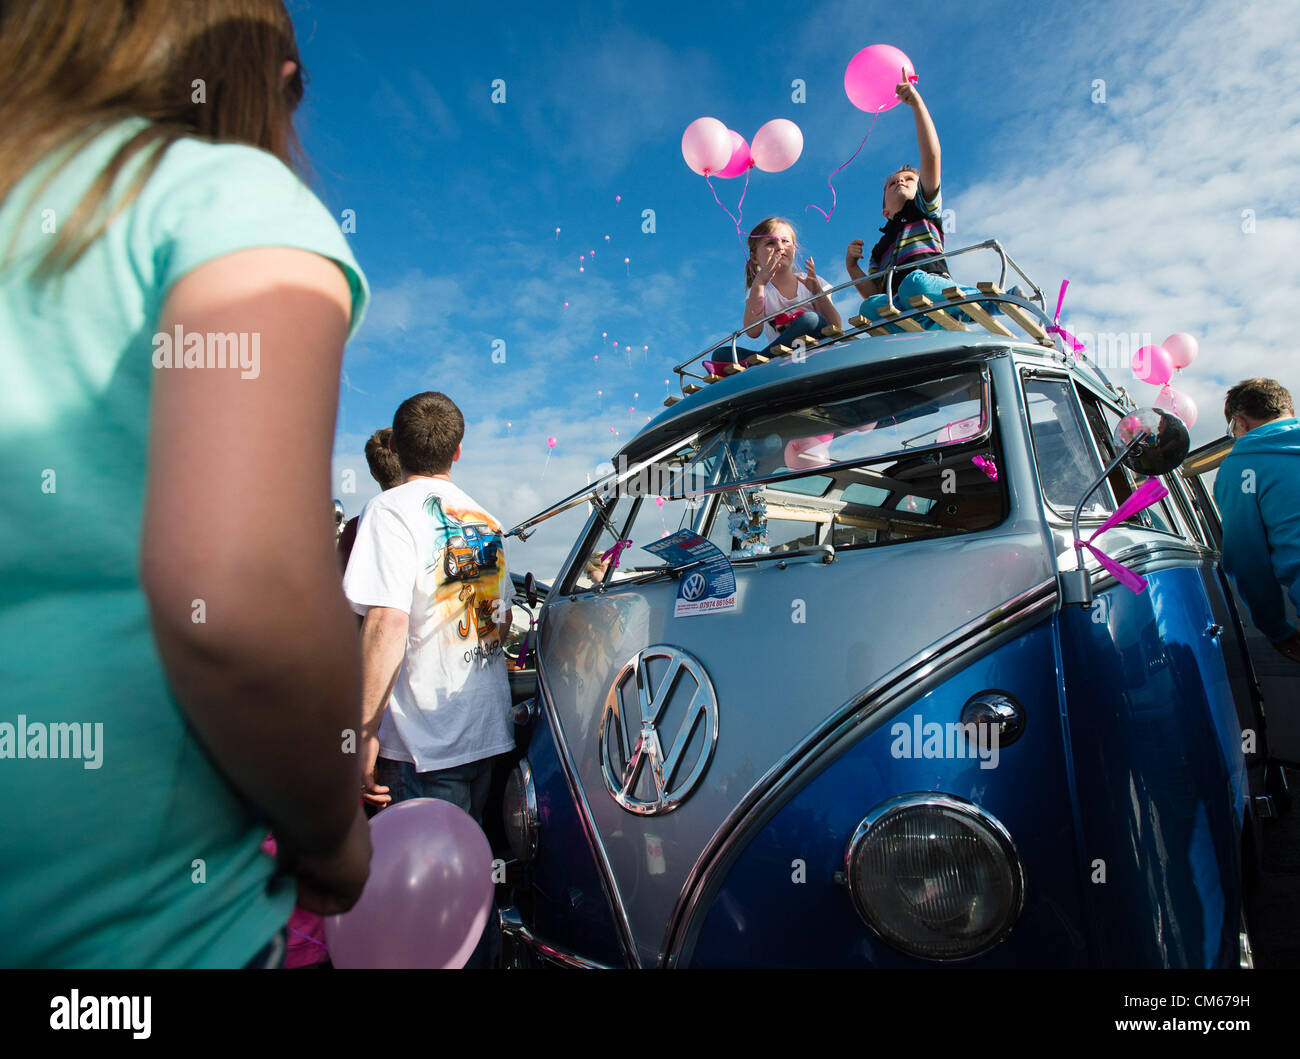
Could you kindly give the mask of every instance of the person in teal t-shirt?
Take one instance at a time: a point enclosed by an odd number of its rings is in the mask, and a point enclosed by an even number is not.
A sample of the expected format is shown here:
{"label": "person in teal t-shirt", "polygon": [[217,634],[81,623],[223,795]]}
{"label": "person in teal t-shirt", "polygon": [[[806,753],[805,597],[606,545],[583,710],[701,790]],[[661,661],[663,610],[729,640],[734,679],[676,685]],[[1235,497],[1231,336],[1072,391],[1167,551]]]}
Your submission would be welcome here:
{"label": "person in teal t-shirt", "polygon": [[[360,723],[360,664],[356,628],[340,589],[330,524],[329,466],[343,343],[359,326],[369,289],[336,222],[290,168],[293,111],[303,91],[292,27],[280,0],[188,0],[183,4],[138,4],[120,0],[62,0],[57,19],[78,33],[52,33],[49,4],[15,0],[0,15],[0,518],[5,546],[0,553],[0,794],[7,816],[0,845],[0,967],[242,967],[279,936],[295,902],[322,915],[344,911],[358,898],[369,868],[369,834],[359,803],[360,765],[346,738]],[[269,827],[280,841],[279,864],[259,849]]]}

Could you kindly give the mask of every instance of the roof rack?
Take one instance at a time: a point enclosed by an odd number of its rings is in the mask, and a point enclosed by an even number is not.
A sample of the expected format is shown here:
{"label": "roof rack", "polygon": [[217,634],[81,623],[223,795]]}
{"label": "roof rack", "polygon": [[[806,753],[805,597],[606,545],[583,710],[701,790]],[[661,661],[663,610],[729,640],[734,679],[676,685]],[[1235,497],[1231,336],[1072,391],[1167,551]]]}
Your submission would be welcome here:
{"label": "roof rack", "polygon": [[[1067,353],[1066,347],[1046,314],[1044,293],[1020,268],[996,239],[926,258],[926,262],[944,260],[981,250],[992,250],[998,255],[1001,265],[998,283],[977,282],[978,295],[968,295],[955,284],[943,291],[943,299],[935,303],[921,294],[911,298],[908,307],[900,309],[894,302],[894,266],[865,277],[882,281],[886,302],[880,311],[881,320],[872,320],[860,315],[848,319],[849,329],[830,326],[823,328],[821,337],[805,336],[795,340],[792,346],[777,345],[765,354],[754,354],[741,359],[735,343],[747,329],[741,328],[673,369],[678,376],[682,397],[670,396],[663,402],[668,407],[712,384],[775,359],[791,356],[797,349],[826,348],[846,340],[886,334],[891,326],[918,333],[930,329],[926,323],[957,333],[978,330],[1013,339],[1021,338],[1009,325],[1015,325],[1031,342]],[[853,286],[862,280],[852,280],[788,306],[749,325],[765,324],[776,317]],[[1009,267],[1033,289],[1032,299],[1003,291]],[[953,316],[948,310],[957,308],[974,322],[974,328]],[[984,306],[991,301],[999,305],[1002,315],[994,318]],[[723,356],[710,358],[716,352]]]}

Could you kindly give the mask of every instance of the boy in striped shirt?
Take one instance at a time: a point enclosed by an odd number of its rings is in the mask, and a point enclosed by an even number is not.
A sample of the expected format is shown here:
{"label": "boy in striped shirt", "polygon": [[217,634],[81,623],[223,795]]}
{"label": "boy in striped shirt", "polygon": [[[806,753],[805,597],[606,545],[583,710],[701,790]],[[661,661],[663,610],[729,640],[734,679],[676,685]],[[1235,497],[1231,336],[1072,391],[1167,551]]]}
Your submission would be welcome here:
{"label": "boy in striped shirt", "polygon": [[[940,187],[940,145],[935,127],[921,96],[905,74],[896,88],[898,98],[913,109],[920,155],[920,169],[905,165],[886,179],[882,200],[882,215],[888,220],[869,258],[869,273],[892,267],[898,268],[893,277],[894,305],[903,311],[910,309],[909,298],[920,293],[935,303],[944,300],[942,291],[955,285],[943,260],[933,259],[944,252]],[[861,313],[871,319],[880,319],[879,309],[887,303],[882,283],[868,278],[860,265],[864,250],[863,239],[856,239],[846,248],[846,268],[863,298]],[[922,318],[923,326],[935,326],[930,320]],[[903,330],[890,325],[891,332]],[[963,288],[974,295],[975,289]],[[964,320],[964,314],[953,314]]]}

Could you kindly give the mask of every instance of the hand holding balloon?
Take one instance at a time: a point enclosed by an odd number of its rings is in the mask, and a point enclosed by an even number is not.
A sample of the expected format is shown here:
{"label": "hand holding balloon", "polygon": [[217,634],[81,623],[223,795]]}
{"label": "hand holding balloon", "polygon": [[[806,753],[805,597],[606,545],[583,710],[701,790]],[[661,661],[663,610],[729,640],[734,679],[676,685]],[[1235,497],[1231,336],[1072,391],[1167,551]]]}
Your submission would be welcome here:
{"label": "hand holding balloon", "polygon": [[915,108],[921,101],[920,96],[914,85],[915,75],[910,79],[905,67],[900,67],[902,79],[894,88],[899,101]]}

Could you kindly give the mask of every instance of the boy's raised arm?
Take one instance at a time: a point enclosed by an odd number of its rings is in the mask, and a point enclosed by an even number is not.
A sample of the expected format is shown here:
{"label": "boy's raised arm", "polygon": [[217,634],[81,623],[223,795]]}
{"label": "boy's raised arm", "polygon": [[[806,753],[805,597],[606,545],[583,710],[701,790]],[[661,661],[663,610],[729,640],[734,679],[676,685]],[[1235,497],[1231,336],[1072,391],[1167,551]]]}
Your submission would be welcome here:
{"label": "boy's raised arm", "polygon": [[941,179],[940,144],[935,127],[923,100],[913,84],[907,80],[905,68],[900,82],[896,87],[896,93],[900,100],[913,109],[920,160],[920,184],[931,196],[939,188]]}

